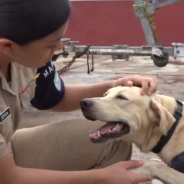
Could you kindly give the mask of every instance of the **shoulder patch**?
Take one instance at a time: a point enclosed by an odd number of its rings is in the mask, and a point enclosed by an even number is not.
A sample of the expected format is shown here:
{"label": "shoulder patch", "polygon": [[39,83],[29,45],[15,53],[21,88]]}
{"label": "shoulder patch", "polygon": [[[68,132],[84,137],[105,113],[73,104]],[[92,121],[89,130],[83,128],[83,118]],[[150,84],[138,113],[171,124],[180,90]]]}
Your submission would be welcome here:
{"label": "shoulder patch", "polygon": [[55,106],[64,98],[65,92],[65,88],[63,80],[62,80],[58,74],[56,69],[52,62],[49,62],[44,66],[38,69],[37,73],[39,73],[41,74],[37,80],[36,81],[36,86],[35,95],[33,99],[31,100],[31,104],[36,108],[42,110],[46,110],[51,108]]}
{"label": "shoulder patch", "polygon": [[55,86],[58,91],[61,91],[61,81],[59,80],[61,80],[56,70],[55,71],[54,82]]}

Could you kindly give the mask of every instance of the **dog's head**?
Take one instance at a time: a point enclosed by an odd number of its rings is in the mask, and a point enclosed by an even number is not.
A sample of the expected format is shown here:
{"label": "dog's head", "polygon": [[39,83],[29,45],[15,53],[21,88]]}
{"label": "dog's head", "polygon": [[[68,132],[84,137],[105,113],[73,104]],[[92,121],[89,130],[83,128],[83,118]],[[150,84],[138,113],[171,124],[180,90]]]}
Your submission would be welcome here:
{"label": "dog's head", "polygon": [[127,140],[131,142],[136,142],[137,137],[142,140],[148,138],[149,138],[149,134],[160,133],[166,135],[169,129],[175,120],[172,115],[159,101],[159,99],[155,93],[151,96],[144,95],[143,97],[141,94],[141,88],[135,87],[116,87],[112,88],[105,93],[104,97],[98,98],[93,98],[83,99],[80,104],[84,116],[88,119],[94,121],[99,120],[107,123],[95,132],[91,131],[90,134],[90,138],[93,143],[98,143],[105,142],[108,140],[116,139]]}

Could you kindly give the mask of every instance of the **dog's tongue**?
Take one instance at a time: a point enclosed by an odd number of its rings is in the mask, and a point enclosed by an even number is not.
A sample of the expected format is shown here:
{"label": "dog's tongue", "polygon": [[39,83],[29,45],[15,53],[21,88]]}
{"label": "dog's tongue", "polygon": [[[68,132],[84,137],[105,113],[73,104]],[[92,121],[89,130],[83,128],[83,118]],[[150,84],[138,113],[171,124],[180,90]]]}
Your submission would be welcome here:
{"label": "dog's tongue", "polygon": [[123,124],[119,125],[119,124],[115,122],[113,123],[108,123],[100,128],[99,130],[100,134],[104,134],[108,132],[116,132],[120,131],[123,127]]}
{"label": "dog's tongue", "polygon": [[99,131],[102,135],[103,134],[107,133],[107,132],[115,127],[117,123],[109,123],[105,125],[100,128]]}
{"label": "dog's tongue", "polygon": [[106,133],[110,130],[114,128],[117,124],[118,123],[108,123],[106,124],[99,129],[100,130],[95,131],[90,131],[90,135],[96,135],[98,131],[101,133],[99,134],[105,134]]}
{"label": "dog's tongue", "polygon": [[99,130],[100,133],[100,134],[104,134],[108,132],[109,130],[113,129],[116,125],[116,123],[111,124],[110,122],[109,124],[107,124],[103,126],[98,130],[96,131],[90,131],[90,135],[96,134]]}
{"label": "dog's tongue", "polygon": [[95,131],[91,131],[90,129],[89,134],[89,136],[92,137],[97,138],[101,136],[99,135],[105,135],[103,134],[110,133],[119,132],[124,126],[123,124],[113,123],[107,123],[106,125],[102,126],[99,130]]}

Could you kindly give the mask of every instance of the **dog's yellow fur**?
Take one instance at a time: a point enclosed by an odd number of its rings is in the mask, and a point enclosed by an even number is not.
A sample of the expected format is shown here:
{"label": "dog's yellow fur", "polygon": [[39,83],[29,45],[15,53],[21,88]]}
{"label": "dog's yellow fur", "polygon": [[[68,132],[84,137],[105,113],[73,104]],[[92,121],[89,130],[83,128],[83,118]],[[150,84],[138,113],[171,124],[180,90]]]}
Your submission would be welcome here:
{"label": "dog's yellow fur", "polygon": [[[90,112],[87,114],[92,118],[105,122],[127,120],[130,127],[130,133],[116,139],[125,141],[131,143],[135,143],[139,149],[143,152],[150,152],[152,149],[158,142],[162,134],[166,136],[168,131],[176,120],[173,116],[177,104],[174,98],[167,96],[156,94],[156,93],[150,96],[146,95],[142,96],[140,91],[141,89],[137,87],[115,87],[107,91],[103,98],[91,98],[93,104],[90,108]],[[184,115],[180,120],[178,125],[174,133],[169,141],[162,150],[159,154],[160,157],[167,165],[175,156],[184,151]],[[170,179],[164,177],[164,181],[170,184],[176,184],[184,183],[184,175],[178,172],[171,169],[167,167],[168,176],[173,174]],[[118,95],[123,95],[129,100],[125,100],[117,98]],[[161,175],[158,172],[157,175]]]}

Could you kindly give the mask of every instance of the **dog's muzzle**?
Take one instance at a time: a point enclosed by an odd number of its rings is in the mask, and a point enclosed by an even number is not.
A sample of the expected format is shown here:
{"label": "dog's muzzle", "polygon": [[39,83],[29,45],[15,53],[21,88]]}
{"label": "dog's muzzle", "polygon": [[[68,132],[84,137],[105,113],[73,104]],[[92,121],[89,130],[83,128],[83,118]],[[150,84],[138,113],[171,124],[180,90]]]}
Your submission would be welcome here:
{"label": "dog's muzzle", "polygon": [[[89,134],[90,140],[94,143],[99,143],[107,141],[109,139],[114,139],[120,137],[129,133],[130,132],[130,128],[129,124],[127,120],[123,120],[119,121],[115,120],[116,121],[112,121],[106,122],[106,124],[98,129],[97,131],[92,131],[90,130]],[[80,103],[81,109],[85,118],[92,121],[96,121],[97,120],[105,122],[104,121],[102,118],[101,120],[99,117],[95,116],[94,109],[92,109],[96,107],[94,107],[94,103],[92,100],[88,99],[82,99]]]}

